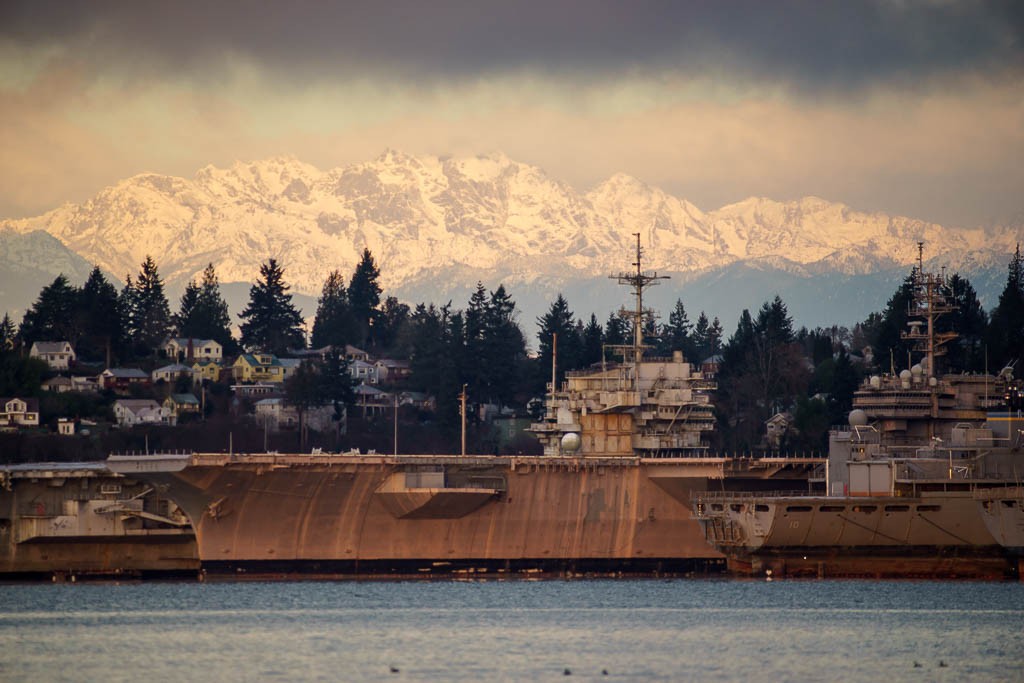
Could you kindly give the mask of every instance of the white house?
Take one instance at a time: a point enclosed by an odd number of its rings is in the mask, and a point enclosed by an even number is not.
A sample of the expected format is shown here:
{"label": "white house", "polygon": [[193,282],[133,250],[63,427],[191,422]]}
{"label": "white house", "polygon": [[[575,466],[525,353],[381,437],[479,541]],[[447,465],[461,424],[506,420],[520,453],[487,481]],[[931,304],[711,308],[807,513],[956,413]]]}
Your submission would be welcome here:
{"label": "white house", "polygon": [[0,399],[0,426],[39,426],[39,419],[38,400],[33,398],[24,399],[13,397]]}
{"label": "white house", "polygon": [[356,359],[349,362],[348,370],[350,376],[358,382],[365,384],[372,385],[378,384],[379,380],[378,368],[375,364]]}
{"label": "white house", "polygon": [[116,421],[120,426],[129,427],[140,424],[174,425],[176,421],[172,410],[151,399],[120,399],[114,402],[113,408]]}
{"label": "white house", "polygon": [[38,358],[45,361],[52,369],[59,370],[66,370],[70,367],[70,363],[76,360],[76,355],[74,350],[70,343],[66,341],[46,342],[41,341],[33,343],[29,355],[33,358]]}
{"label": "white house", "polygon": [[219,362],[223,360],[223,348],[221,344],[211,339],[185,338],[168,338],[161,347],[168,358],[172,359],[192,361],[199,360],[213,360]]}
{"label": "white house", "polygon": [[283,428],[295,428],[298,424],[298,414],[295,408],[286,404],[285,400],[281,398],[266,398],[256,402],[254,406],[255,415],[258,423],[275,432]]}

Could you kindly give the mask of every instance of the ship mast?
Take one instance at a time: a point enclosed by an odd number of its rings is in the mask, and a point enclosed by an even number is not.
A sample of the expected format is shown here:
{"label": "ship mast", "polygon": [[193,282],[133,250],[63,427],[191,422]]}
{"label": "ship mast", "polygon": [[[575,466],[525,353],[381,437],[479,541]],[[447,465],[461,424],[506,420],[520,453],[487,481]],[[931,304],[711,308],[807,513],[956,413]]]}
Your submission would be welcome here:
{"label": "ship mast", "polygon": [[625,348],[624,357],[630,357],[637,365],[641,362],[644,348],[643,339],[643,319],[646,311],[643,306],[643,291],[648,287],[657,285],[659,280],[669,279],[669,276],[660,276],[653,272],[644,272],[642,268],[642,250],[640,241],[641,233],[633,233],[636,238],[636,261],[632,264],[636,268],[635,272],[622,272],[610,278],[617,279],[618,284],[631,286],[634,290],[635,302],[635,309],[631,311],[623,308],[621,314],[632,319],[633,325],[633,345]]}
{"label": "ship mast", "polygon": [[[957,337],[956,332],[938,332],[935,325],[938,316],[955,311],[957,307],[948,301],[943,291],[946,285],[944,278],[932,273],[925,273],[923,266],[923,242],[918,242],[918,264],[913,275],[913,297],[908,314],[910,318],[917,318],[925,322],[913,321],[909,323],[910,330],[901,334],[901,338],[913,341],[915,350],[924,353],[923,368],[926,377],[935,377],[935,359],[946,353],[945,344]],[[921,330],[922,324],[926,325],[926,330]]]}

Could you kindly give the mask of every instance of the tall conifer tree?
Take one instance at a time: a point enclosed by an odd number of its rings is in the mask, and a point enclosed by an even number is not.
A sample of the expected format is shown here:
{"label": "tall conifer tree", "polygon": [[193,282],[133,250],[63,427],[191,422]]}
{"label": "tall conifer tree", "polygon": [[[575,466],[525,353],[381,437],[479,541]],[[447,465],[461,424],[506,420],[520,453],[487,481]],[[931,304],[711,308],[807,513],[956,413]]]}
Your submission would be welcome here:
{"label": "tall conifer tree", "polygon": [[249,350],[278,354],[284,353],[288,348],[304,348],[305,342],[301,315],[292,302],[292,296],[288,293],[289,287],[283,281],[283,270],[273,258],[260,267],[260,279],[251,286],[249,304],[239,316],[241,320],[241,344]]}

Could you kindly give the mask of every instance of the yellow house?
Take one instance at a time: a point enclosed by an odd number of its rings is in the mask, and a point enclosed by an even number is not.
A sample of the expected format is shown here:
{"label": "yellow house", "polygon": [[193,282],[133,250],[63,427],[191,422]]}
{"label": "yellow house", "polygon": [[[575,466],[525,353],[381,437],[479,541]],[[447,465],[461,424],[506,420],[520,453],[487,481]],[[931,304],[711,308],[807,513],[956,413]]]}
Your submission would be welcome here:
{"label": "yellow house", "polygon": [[195,362],[192,366],[193,384],[200,384],[205,380],[212,382],[219,381],[221,368],[220,364],[211,360],[203,359]]}
{"label": "yellow house", "polygon": [[279,383],[284,380],[284,368],[278,359],[272,354],[254,353],[256,354],[241,354],[236,360],[232,367],[232,375],[236,381],[249,382],[264,382]]}

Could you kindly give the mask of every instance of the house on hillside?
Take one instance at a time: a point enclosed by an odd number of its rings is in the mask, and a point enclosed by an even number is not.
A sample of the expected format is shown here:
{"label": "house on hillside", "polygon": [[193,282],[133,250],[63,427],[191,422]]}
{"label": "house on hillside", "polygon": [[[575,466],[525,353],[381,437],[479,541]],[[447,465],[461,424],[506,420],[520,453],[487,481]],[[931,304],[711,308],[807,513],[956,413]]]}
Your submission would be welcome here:
{"label": "house on hillside", "polygon": [[365,362],[370,362],[370,356],[368,352],[351,345],[345,344],[345,351],[344,355],[347,360],[352,361],[358,360]]}
{"label": "house on hillside", "polygon": [[298,425],[298,412],[293,406],[289,406],[283,398],[265,398],[256,402],[254,406],[255,417],[258,423],[270,431],[275,432],[285,429],[295,429]]}
{"label": "house on hillside", "polygon": [[114,402],[113,410],[117,424],[123,427],[130,427],[141,424],[158,425],[174,425],[177,421],[172,411],[151,399],[120,399]]}
{"label": "house on hillside", "polygon": [[192,368],[184,364],[176,363],[155,369],[151,374],[152,380],[155,383],[161,381],[168,383],[172,383],[183,377],[192,377]]}
{"label": "house on hillside", "polygon": [[377,360],[374,364],[377,370],[377,377],[379,382],[386,383],[398,383],[408,379],[411,375],[411,370],[410,363],[404,360],[388,359]]}
{"label": "house on hillside", "polygon": [[108,368],[101,373],[98,378],[99,385],[104,389],[112,390],[116,392],[123,393],[127,392],[132,386],[151,386],[151,379],[149,374],[141,370],[134,368]]}
{"label": "house on hillside", "polygon": [[199,414],[201,410],[201,404],[198,398],[194,395],[190,393],[176,393],[168,396],[163,402],[162,406],[168,409],[178,418],[184,414]]}
{"label": "house on hillside", "polygon": [[281,383],[284,378],[284,369],[279,359],[272,354],[257,353],[249,354],[240,354],[232,366],[232,373],[234,380],[242,382]]}
{"label": "house on hillside", "polygon": [[790,431],[794,418],[791,413],[784,411],[775,414],[765,422],[766,428],[766,442],[769,448],[774,449],[779,449],[783,444],[786,434]]}
{"label": "house on hillside", "polygon": [[293,358],[280,358],[279,360],[282,370],[282,381],[287,381],[289,377],[293,376],[300,366],[304,361],[303,359]]}
{"label": "house on hillside", "polygon": [[355,404],[361,410],[363,417],[370,417],[382,414],[390,410],[394,410],[394,398],[392,394],[372,386],[362,384],[354,388],[356,399]]}
{"label": "house on hillside", "polygon": [[217,361],[209,360],[198,360],[191,366],[191,370],[194,384],[201,384],[205,381],[212,382],[218,382],[223,368]]}
{"label": "house on hillside", "polygon": [[74,350],[70,343],[66,341],[56,341],[54,342],[43,341],[33,343],[29,355],[33,358],[38,358],[46,362],[52,370],[67,370],[76,359],[76,355]]}
{"label": "house on hillside", "polygon": [[356,381],[364,384],[375,385],[379,383],[378,369],[376,365],[365,361],[356,359],[349,362],[348,369],[349,375]]}
{"label": "house on hillside", "polygon": [[176,338],[167,339],[161,347],[168,358],[189,363],[199,360],[211,360],[219,362],[223,360],[223,348],[221,344],[212,339]]}
{"label": "house on hillside", "polygon": [[11,397],[9,398],[0,398],[0,427],[39,427],[39,410],[38,399],[32,398],[25,398]]}

